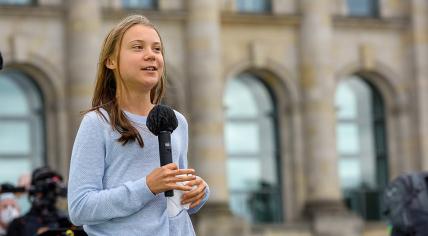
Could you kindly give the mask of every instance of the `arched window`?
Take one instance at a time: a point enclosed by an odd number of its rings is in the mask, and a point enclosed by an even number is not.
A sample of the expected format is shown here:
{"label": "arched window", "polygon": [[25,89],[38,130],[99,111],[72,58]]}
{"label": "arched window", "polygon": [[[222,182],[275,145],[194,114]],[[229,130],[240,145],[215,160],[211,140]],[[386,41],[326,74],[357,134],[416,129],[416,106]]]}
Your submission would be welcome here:
{"label": "arched window", "polygon": [[225,144],[228,157],[227,165],[228,169],[228,186],[230,194],[230,207],[233,213],[242,217],[253,223],[273,223],[282,221],[281,191],[279,155],[277,137],[276,111],[275,104],[267,87],[255,76],[248,74],[242,74],[236,78],[229,81],[226,90],[224,100],[226,120],[225,125]]}
{"label": "arched window", "polygon": [[367,220],[379,220],[381,217],[380,194],[388,181],[386,144],[384,108],[383,99],[377,90],[369,83],[359,76],[354,76],[341,82],[338,87],[335,100],[337,111],[337,148],[340,156],[339,165],[339,174],[341,182],[341,186],[346,205],[352,210],[360,215]]}
{"label": "arched window", "polygon": [[32,169],[40,166],[45,163],[45,132],[43,115],[44,111],[42,96],[41,92],[29,77],[22,73],[17,71],[6,71],[0,73],[0,100],[2,104],[0,111],[0,183],[9,182],[15,185],[20,175],[24,173],[31,173]]}

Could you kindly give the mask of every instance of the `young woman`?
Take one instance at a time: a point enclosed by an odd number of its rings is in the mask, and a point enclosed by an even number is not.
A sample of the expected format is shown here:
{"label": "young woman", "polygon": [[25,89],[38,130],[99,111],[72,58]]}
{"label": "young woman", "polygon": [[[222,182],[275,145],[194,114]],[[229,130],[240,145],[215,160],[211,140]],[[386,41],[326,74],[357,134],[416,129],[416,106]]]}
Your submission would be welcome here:
{"label": "young woman", "polygon": [[[164,93],[165,71],[163,45],[158,31],[144,16],[134,15],[124,19],[110,31],[103,44],[99,60],[96,85],[91,109],[85,114],[76,137],[72,153],[68,189],[68,197],[70,220],[77,225],[82,225],[89,235],[160,235],[195,235],[189,215],[197,212],[208,199],[209,191],[207,184],[200,178],[195,178],[195,171],[187,168],[188,127],[185,117],[176,111],[179,126],[171,135],[173,163],[160,167],[157,137],[152,134],[145,125],[147,115],[154,106],[159,103]],[[167,201],[162,192],[167,190],[177,190],[184,191],[181,204],[190,204],[189,210],[183,210],[177,216],[169,217],[167,211]],[[180,183],[188,180],[186,186]]]}

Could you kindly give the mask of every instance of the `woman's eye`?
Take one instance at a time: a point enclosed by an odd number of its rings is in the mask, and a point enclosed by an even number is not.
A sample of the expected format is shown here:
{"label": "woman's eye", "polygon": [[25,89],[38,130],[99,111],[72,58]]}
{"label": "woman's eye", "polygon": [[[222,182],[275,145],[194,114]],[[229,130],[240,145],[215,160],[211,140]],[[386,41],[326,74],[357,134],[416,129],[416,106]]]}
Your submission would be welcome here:
{"label": "woman's eye", "polygon": [[161,50],[161,48],[160,47],[156,47],[155,49],[154,47],[154,51],[160,52]]}
{"label": "woman's eye", "polygon": [[143,48],[141,45],[135,45],[131,47],[134,49],[139,49],[139,50]]}

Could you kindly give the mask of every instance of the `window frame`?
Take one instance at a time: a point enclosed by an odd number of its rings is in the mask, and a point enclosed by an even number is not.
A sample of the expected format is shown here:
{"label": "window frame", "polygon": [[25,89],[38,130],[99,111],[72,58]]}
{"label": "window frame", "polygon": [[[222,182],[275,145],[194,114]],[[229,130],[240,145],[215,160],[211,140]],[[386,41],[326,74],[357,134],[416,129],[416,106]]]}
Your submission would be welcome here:
{"label": "window frame", "polygon": [[[386,134],[387,128],[386,123],[385,104],[381,93],[372,83],[362,76],[356,75],[348,77],[350,78],[356,76],[358,80],[365,84],[371,93],[370,109],[371,115],[371,131],[373,146],[373,161],[375,164],[373,177],[376,184],[375,188],[366,188],[360,186],[352,188],[346,189],[341,186],[341,189],[345,203],[352,211],[358,214],[368,221],[376,221],[382,219],[382,211],[381,194],[388,181],[389,176],[388,165],[388,152],[387,146],[388,140]],[[349,157],[349,155],[343,156],[338,149],[339,161]],[[337,118],[336,128],[343,122],[349,122],[346,119],[343,121]],[[379,145],[379,140],[381,140],[383,145]],[[358,163],[362,163],[361,156]],[[358,111],[356,116],[360,115]],[[337,96],[334,100],[338,100]],[[360,104],[356,104],[357,108]],[[372,208],[377,207],[377,209]]]}
{"label": "window frame", "polygon": [[44,101],[45,98],[41,89],[29,75],[19,70],[11,69],[0,72],[2,79],[7,79],[16,85],[17,88],[24,92],[25,99],[29,107],[29,113],[25,114],[0,114],[0,122],[6,121],[22,121],[29,125],[29,141],[30,149],[28,153],[24,154],[0,153],[0,160],[24,159],[28,161],[31,168],[32,169],[24,171],[30,171],[35,168],[47,164],[47,136],[45,111],[46,109]]}
{"label": "window frame", "polygon": [[[247,80],[254,80],[257,85],[261,87],[267,95],[271,104],[271,111],[260,113],[250,117],[228,117],[225,111],[225,127],[230,122],[252,122],[262,127],[267,118],[268,119],[272,127],[272,135],[273,150],[261,149],[256,153],[228,153],[227,144],[226,145],[226,154],[228,159],[239,160],[255,160],[262,161],[263,156],[266,156],[266,153],[270,153],[273,163],[273,169],[276,180],[275,186],[271,188],[268,187],[270,186],[262,185],[268,189],[260,189],[262,182],[258,178],[257,183],[258,190],[254,191],[253,189],[231,189],[229,184],[229,193],[232,195],[236,195],[232,198],[240,198],[241,200],[237,201],[240,205],[248,205],[247,201],[252,196],[256,198],[267,198],[271,199],[275,198],[275,209],[270,212],[271,215],[268,214],[268,218],[272,217],[273,220],[268,222],[260,222],[252,215],[250,207],[245,208],[246,214],[245,218],[255,224],[269,224],[282,223],[284,218],[285,212],[283,211],[282,190],[283,192],[280,154],[281,152],[279,144],[279,127],[278,120],[277,105],[271,89],[260,77],[252,73],[242,73],[232,79]],[[263,135],[259,133],[259,144],[264,142],[260,139]],[[224,96],[226,96],[227,90],[227,85],[226,87],[226,91]],[[272,200],[266,204],[272,208],[268,203],[272,201]],[[247,199],[245,202],[241,199]],[[230,204],[234,200],[231,199]],[[248,76],[250,78],[244,78]]]}

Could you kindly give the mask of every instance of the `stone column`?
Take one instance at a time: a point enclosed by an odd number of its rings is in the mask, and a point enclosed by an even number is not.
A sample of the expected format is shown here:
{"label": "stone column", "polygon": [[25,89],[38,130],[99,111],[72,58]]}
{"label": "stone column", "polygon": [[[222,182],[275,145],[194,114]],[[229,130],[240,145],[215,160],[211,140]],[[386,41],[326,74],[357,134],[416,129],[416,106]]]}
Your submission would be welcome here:
{"label": "stone column", "polygon": [[411,27],[410,31],[412,41],[411,42],[410,51],[413,62],[413,69],[415,85],[415,90],[417,105],[416,109],[417,111],[415,119],[417,124],[415,131],[417,136],[416,140],[419,140],[420,163],[414,163],[413,166],[417,168],[419,167],[424,170],[428,168],[428,96],[427,92],[428,86],[428,21],[428,3],[424,0],[411,0]]}
{"label": "stone column", "polygon": [[228,207],[228,192],[226,174],[226,159],[223,134],[224,124],[223,99],[223,86],[221,69],[220,9],[218,1],[206,0],[188,0],[187,5],[188,14],[186,27],[187,43],[187,60],[186,65],[189,80],[188,84],[190,112],[189,123],[190,134],[189,149],[189,166],[195,168],[197,173],[204,178],[211,188],[211,195],[208,203],[196,216],[195,222],[198,235],[238,235],[230,229],[233,225]]}
{"label": "stone column", "polygon": [[190,164],[194,166],[199,173],[203,176],[215,191],[211,196],[210,202],[227,202],[228,199],[226,173],[226,158],[224,150],[223,137],[223,129],[224,123],[222,99],[223,97],[220,58],[220,31],[219,18],[216,1],[206,0],[190,0],[188,4],[189,9],[189,13],[187,25],[188,44],[187,67],[189,77],[190,107],[191,114],[189,126],[191,131],[190,149]]}
{"label": "stone column", "polygon": [[[80,112],[89,108],[91,103],[92,96],[95,83],[96,71],[100,49],[100,44],[101,40],[99,34],[101,23],[101,10],[99,5],[99,1],[73,0],[68,0],[66,5],[67,11],[66,42],[67,84],[69,102],[68,107],[69,113],[68,118],[70,122],[69,126],[70,130],[71,142],[73,141],[81,119]],[[70,143],[70,151],[72,143]]]}
{"label": "stone column", "polygon": [[351,234],[354,230],[353,222],[358,220],[346,211],[343,205],[338,174],[338,156],[336,148],[336,124],[334,104],[335,90],[334,74],[332,70],[334,61],[332,57],[332,25],[331,8],[332,0],[301,0],[301,6],[302,16],[300,36],[300,84],[303,96],[303,140],[305,147],[307,183],[307,201],[306,208],[307,212],[313,219],[313,229],[315,235],[348,236],[359,234]]}

